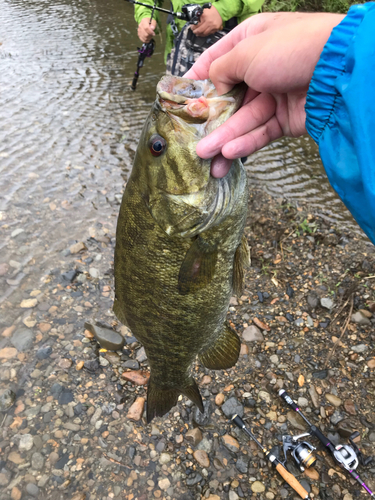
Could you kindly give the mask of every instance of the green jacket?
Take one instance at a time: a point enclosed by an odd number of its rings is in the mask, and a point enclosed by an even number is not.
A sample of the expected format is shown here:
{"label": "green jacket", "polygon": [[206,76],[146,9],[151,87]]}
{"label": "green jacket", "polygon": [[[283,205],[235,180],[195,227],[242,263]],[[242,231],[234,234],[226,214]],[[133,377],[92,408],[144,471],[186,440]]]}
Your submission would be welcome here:
{"label": "green jacket", "polygon": [[[243,21],[260,10],[265,0],[217,0],[212,2],[213,4],[220,14],[224,23],[233,17],[237,17],[239,23]],[[138,25],[143,18],[151,17],[151,9],[139,5],[135,5],[135,19]],[[196,3],[200,5],[206,3],[206,0],[172,0],[174,11],[181,11],[182,6],[187,3]],[[166,36],[165,61],[173,46],[173,34],[170,25],[167,25]],[[155,10],[154,17],[158,24],[160,31],[162,27],[160,20],[160,13]],[[178,19],[175,20],[178,30],[181,31],[186,22]],[[152,5],[154,4],[153,0],[142,0],[142,2]],[[157,0],[157,5],[162,6],[164,0]],[[162,7],[169,9],[170,5],[170,2],[167,2],[168,5]]]}

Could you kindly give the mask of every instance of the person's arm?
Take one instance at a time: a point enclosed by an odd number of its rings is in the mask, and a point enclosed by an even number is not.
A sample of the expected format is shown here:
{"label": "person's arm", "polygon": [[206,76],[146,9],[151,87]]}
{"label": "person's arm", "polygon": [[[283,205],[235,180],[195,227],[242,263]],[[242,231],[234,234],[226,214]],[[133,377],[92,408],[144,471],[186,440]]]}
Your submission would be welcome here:
{"label": "person's arm", "polygon": [[375,64],[375,2],[362,5],[353,6],[346,17],[333,31],[322,53],[313,75],[307,96],[306,107],[306,127],[308,132],[318,144],[321,158],[329,180],[333,187],[371,241],[375,244]]}
{"label": "person's arm", "polygon": [[[134,14],[135,20],[138,25],[138,36],[140,40],[144,43],[148,43],[152,38],[155,34],[156,25],[160,25],[159,20],[159,15],[158,11],[154,11],[154,15],[150,25],[150,21],[152,9],[147,8],[147,7],[135,4],[134,7]],[[142,0],[142,2],[153,6],[155,2],[152,0]],[[157,4],[161,4],[158,1]]]}

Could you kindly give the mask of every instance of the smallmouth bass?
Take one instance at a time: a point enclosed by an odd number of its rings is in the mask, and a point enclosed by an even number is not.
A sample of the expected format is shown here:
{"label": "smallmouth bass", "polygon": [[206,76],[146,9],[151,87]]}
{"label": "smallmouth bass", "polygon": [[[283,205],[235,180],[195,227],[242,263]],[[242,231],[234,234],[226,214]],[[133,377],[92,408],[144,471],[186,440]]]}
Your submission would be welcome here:
{"label": "smallmouth bass", "polygon": [[135,337],[144,345],[151,371],[147,394],[147,421],[165,414],[175,405],[180,394],[187,396],[203,411],[202,399],[196,383],[191,374],[191,368],[197,357],[209,369],[225,369],[235,365],[239,355],[240,339],[225,321],[230,299],[233,293],[240,293],[243,286],[243,268],[250,260],[247,242],[243,234],[247,213],[248,191],[246,174],[240,160],[234,160],[228,174],[222,179],[213,178],[210,174],[211,160],[203,160],[195,154],[197,142],[228,119],[241,105],[246,88],[239,85],[223,96],[219,96],[210,80],[198,81],[166,76],[158,83],[156,100],[145,123],[138,146],[131,175],[125,189],[118,219],[115,254],[115,292],[114,311],[118,319],[130,328]]}

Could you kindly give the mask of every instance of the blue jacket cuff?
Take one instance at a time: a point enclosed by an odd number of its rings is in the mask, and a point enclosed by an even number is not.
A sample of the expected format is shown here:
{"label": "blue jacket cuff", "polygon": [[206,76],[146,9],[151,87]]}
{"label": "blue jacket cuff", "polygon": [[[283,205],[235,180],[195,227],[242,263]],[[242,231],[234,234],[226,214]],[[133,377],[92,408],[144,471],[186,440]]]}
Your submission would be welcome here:
{"label": "blue jacket cuff", "polygon": [[324,129],[329,122],[335,105],[337,90],[335,87],[335,80],[345,71],[345,57],[348,47],[365,15],[369,8],[375,6],[375,3],[368,3],[365,5],[356,5],[351,7],[347,15],[338,26],[334,28],[329,39],[324,48],[319,61],[316,67],[308,90],[305,108],[306,114],[306,128],[310,136],[318,143]]}

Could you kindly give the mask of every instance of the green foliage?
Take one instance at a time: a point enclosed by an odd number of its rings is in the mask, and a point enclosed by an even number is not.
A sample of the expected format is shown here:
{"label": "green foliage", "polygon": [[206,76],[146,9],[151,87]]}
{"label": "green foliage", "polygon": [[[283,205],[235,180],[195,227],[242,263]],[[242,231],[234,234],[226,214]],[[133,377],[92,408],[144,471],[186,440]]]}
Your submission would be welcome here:
{"label": "green foliage", "polygon": [[346,13],[352,4],[364,3],[364,0],[266,0],[262,11],[274,12],[283,11],[295,12],[296,11],[310,11],[327,12]]}

